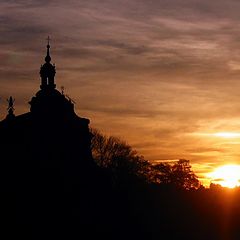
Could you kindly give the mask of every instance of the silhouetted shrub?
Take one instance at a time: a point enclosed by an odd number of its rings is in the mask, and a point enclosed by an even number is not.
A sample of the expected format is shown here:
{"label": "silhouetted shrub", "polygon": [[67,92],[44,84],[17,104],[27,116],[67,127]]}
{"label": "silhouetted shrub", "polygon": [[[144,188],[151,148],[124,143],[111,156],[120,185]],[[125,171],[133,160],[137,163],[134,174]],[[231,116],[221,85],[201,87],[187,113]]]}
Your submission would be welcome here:
{"label": "silhouetted shrub", "polygon": [[176,162],[172,163],[173,164],[164,162],[153,165],[152,166],[151,176],[151,180],[156,183],[175,186],[175,187],[188,190],[192,189],[196,189],[200,187],[200,183],[197,177],[191,168],[190,161],[185,159],[181,159]]}

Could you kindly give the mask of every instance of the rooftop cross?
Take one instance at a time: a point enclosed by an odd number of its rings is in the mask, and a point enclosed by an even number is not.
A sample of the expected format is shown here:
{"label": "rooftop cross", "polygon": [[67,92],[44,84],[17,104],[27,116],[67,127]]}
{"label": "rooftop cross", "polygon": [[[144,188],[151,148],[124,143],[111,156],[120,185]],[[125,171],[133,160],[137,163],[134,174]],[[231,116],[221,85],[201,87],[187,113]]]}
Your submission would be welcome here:
{"label": "rooftop cross", "polygon": [[48,35],[47,39],[46,39],[48,44],[46,45],[50,46],[50,40],[51,40],[49,36]]}

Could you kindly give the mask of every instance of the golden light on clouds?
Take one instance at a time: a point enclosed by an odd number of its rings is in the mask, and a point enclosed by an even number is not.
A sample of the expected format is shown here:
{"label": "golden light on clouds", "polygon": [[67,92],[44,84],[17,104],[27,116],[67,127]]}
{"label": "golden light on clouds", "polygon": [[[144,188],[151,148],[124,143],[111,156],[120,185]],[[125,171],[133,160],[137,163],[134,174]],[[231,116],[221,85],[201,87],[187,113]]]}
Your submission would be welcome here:
{"label": "golden light on clouds", "polygon": [[240,138],[240,133],[232,132],[220,132],[213,134],[213,135],[217,137],[228,138]]}
{"label": "golden light on clouds", "polygon": [[218,132],[212,133],[213,132],[209,133],[193,133],[189,135],[195,135],[201,137],[215,137],[228,139],[235,138],[240,138],[240,133],[238,132]]}
{"label": "golden light on clouds", "polygon": [[208,176],[211,180],[212,184],[213,183],[219,184],[224,187],[233,188],[239,186],[240,186],[240,165],[230,164],[232,165],[226,165],[216,168],[213,172],[208,174]]}
{"label": "golden light on clouds", "polygon": [[[198,1],[167,1],[159,0],[150,2],[141,0],[115,1],[107,0],[103,2],[94,0],[84,1],[40,1],[1,1],[0,46],[0,119],[5,118],[7,105],[5,99],[12,95],[16,99],[15,110],[16,116],[29,110],[28,102],[39,89],[39,69],[45,54],[45,39],[49,34],[52,39],[51,51],[53,63],[56,63],[57,74],[56,79],[57,87],[64,86],[68,95],[75,100],[77,115],[91,119],[91,126],[107,134],[118,136],[125,140],[147,159],[151,161],[182,158],[189,159],[197,173],[202,176],[212,171],[215,167],[233,162],[240,163],[239,147],[240,143],[240,76],[239,17],[240,1]],[[51,16],[50,21],[46,16]]]}

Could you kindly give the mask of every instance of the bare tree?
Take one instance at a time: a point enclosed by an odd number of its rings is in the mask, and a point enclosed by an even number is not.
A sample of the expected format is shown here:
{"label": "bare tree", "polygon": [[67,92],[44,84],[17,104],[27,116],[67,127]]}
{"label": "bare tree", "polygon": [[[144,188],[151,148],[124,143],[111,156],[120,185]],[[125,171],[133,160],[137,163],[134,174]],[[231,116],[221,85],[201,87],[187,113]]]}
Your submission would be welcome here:
{"label": "bare tree", "polygon": [[130,176],[128,175],[137,176],[143,178],[148,178],[148,173],[147,173],[150,168],[150,163],[144,159],[144,157],[139,155],[136,151],[132,149],[132,147],[125,142],[116,137],[103,135],[99,131],[95,129],[90,129],[93,135],[92,142],[92,151],[93,157],[99,166],[102,167],[107,168],[114,172],[114,174],[121,177],[125,175]]}

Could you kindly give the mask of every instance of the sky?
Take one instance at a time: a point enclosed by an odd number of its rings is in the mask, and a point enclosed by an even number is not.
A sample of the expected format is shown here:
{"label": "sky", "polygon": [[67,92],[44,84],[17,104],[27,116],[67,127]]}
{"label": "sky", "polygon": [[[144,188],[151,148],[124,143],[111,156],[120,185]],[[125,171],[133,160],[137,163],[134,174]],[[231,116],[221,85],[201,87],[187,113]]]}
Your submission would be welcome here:
{"label": "sky", "polygon": [[29,111],[28,101],[38,90],[40,85],[39,74],[40,65],[44,62],[47,35],[51,36],[51,57],[57,68],[56,81],[58,88],[64,85],[65,91],[76,103],[75,107],[77,115],[91,119],[91,127],[97,128],[104,133],[120,137],[125,140],[144,157],[153,162],[165,160],[184,159],[190,160],[194,170],[201,179],[206,178],[206,174],[222,164],[240,164],[240,14],[240,2],[236,0],[220,0],[216,1],[200,0],[88,0],[28,1],[0,0],[0,119],[5,118],[7,105],[6,98],[12,95],[15,99],[16,115]]}

